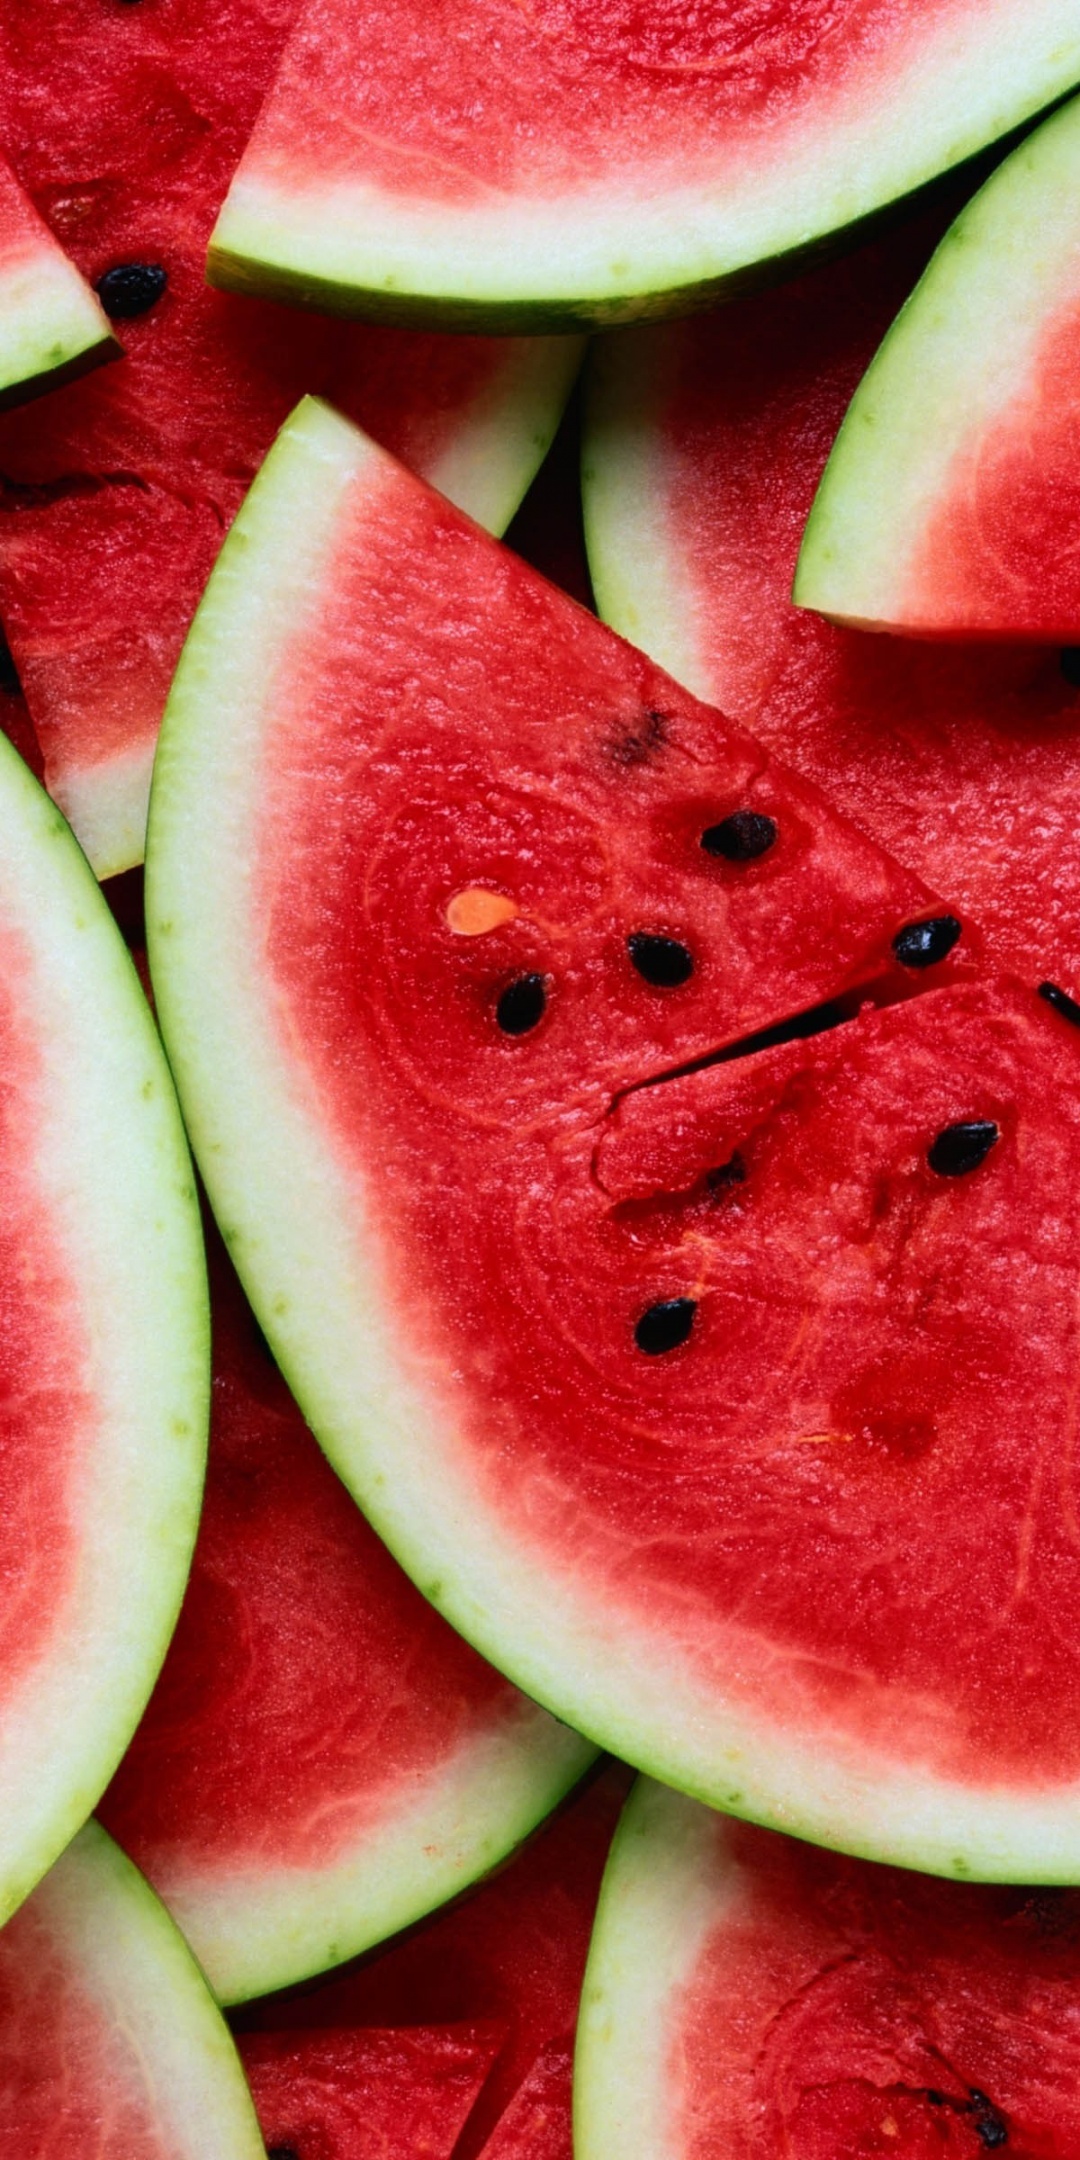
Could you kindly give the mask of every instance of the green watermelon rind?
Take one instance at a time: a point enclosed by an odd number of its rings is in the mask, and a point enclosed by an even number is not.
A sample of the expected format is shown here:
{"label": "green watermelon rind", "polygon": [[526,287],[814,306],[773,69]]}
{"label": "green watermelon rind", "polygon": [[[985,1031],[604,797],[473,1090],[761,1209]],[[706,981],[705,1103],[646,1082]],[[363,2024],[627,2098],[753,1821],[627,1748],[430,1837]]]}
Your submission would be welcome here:
{"label": "green watermelon rind", "polygon": [[[28,1913],[56,1944],[61,1971],[74,1974],[82,1991],[101,2006],[102,2025],[122,2039],[131,2057],[133,2088],[161,2131],[161,2152],[173,2160],[265,2160],[265,2147],[233,2039],[187,1943],[143,1877],[96,1821],[88,1822],[35,1891]],[[116,2111],[122,2118],[123,2094],[119,2094]]]}
{"label": "green watermelon rind", "polygon": [[307,399],[284,427],[245,504],[205,594],[173,686],[154,776],[147,875],[148,934],[159,1012],[196,1154],[234,1262],[302,1410],[330,1460],[404,1568],[457,1629],[531,1697],[604,1748],[699,1799],[825,1845],[943,1875],[1046,1882],[1080,1879],[1080,1813],[1071,1787],[1049,1796],[959,1785],[876,1759],[853,1743],[831,1752],[817,1735],[803,1741],[717,1699],[674,1653],[588,1593],[587,1585],[558,1578],[492,1514],[471,1473],[469,1451],[411,1370],[380,1288],[378,1249],[297,1070],[284,1061],[260,979],[260,942],[247,914],[261,741],[278,658],[331,562],[339,509],[370,478],[374,501],[393,463],[329,408]]}
{"label": "green watermelon rind", "polygon": [[[1050,322],[1065,289],[1080,308],[1075,206],[1080,180],[1080,98],[1054,113],[1001,165],[952,225],[873,359],[847,411],[815,497],[798,559],[793,596],[797,604],[855,628],[943,629],[932,608],[921,618],[915,597],[905,597],[905,584],[928,521],[947,492],[956,459],[983,440],[992,446],[994,418],[1021,388],[1041,330]],[[978,636],[977,621],[957,626]]]}
{"label": "green watermelon rind", "polygon": [[192,1168],[168,1069],[142,987],[100,891],[65,822],[8,743],[0,738],[0,831],[3,837],[0,920],[13,923],[30,957],[36,1045],[42,1064],[45,1124],[36,1159],[37,1180],[78,1296],[92,1363],[87,1379],[101,1404],[93,1455],[79,1463],[80,1570],[46,1650],[7,1700],[0,1733],[0,1920],[7,1919],[84,1822],[116,1767],[144,1708],[168,1645],[186,1582],[201,1500],[208,1414],[209,1336],[204,1259]]}
{"label": "green watermelon rind", "polygon": [[870,98],[846,121],[830,110],[828,124],[796,147],[787,142],[765,175],[725,207],[717,183],[677,188],[643,166],[624,193],[604,196],[599,184],[542,198],[507,186],[484,192],[480,210],[344,181],[321,194],[308,179],[291,191],[269,171],[260,176],[258,129],[230,189],[210,240],[207,276],[221,287],[405,327],[497,333],[566,331],[686,313],[798,269],[826,247],[848,241],[875,219],[1036,118],[1080,83],[1080,34],[1071,0],[1038,0],[1037,11],[1004,1],[1010,20],[957,33],[948,25],[912,71],[913,91],[890,81],[886,111]]}
{"label": "green watermelon rind", "polygon": [[40,249],[0,264],[0,410],[49,392],[121,352],[99,301],[43,226]]}

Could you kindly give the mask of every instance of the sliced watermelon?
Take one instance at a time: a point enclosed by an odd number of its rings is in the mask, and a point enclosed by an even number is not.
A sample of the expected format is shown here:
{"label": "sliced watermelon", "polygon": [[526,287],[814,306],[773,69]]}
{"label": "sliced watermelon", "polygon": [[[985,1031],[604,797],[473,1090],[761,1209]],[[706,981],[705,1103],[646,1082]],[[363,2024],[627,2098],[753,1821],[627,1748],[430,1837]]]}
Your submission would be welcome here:
{"label": "sliced watermelon", "polygon": [[943,1884],[841,1858],[723,1818],[643,1779],[628,1804],[606,1874],[583,1999],[575,2072],[575,2154],[582,2160],[734,2160],[791,2153],[801,2160],[862,2160],[896,2154],[907,2160],[981,2160],[989,2150],[1050,2160],[1080,2151],[1080,1907],[1075,1893]]}
{"label": "sliced watermelon", "polygon": [[182,1927],[219,1999],[232,2002],[283,1986],[355,1954],[413,1921],[495,1864],[558,1802],[592,1759],[589,1746],[523,1698],[448,1629],[383,1549],[307,1433],[224,1256],[212,1245],[215,1355],[210,1474],[191,1583],[157,1691],[100,1812],[107,1827],[143,1869]]}
{"label": "sliced watermelon", "polygon": [[116,355],[119,349],[103,309],[30,202],[4,157],[0,154],[0,407],[16,404],[54,388],[66,380]]}
{"label": "sliced watermelon", "polygon": [[62,2160],[196,2160],[265,2160],[265,2152],[234,2045],[197,1966],[167,1914],[137,1872],[95,1823],[86,1826],[0,1936],[0,2039],[4,2147],[13,2155]]}
{"label": "sliced watermelon", "polygon": [[323,390],[493,528],[508,522],[551,438],[578,361],[577,341],[419,339],[352,329],[207,291],[203,258],[212,221],[272,70],[296,0],[187,0],[162,7],[87,0],[35,0],[11,26],[10,143],[22,179],[119,314],[126,356],[121,365],[0,426],[0,608],[44,752],[48,783],[101,877],[142,860],[149,774],[164,699],[191,616],[225,531],[277,429],[304,390]]}
{"label": "sliced watermelon", "polygon": [[701,696],[714,700],[826,791],[838,808],[977,918],[997,961],[1033,982],[1048,977],[1080,995],[1080,751],[1078,682],[1071,657],[1031,646],[960,647],[879,637],[835,626],[790,604],[790,589],[802,530],[836,429],[860,376],[940,235],[935,216],[786,288],[733,305],[712,318],[612,335],[598,343],[583,461],[590,561],[602,615]]}
{"label": "sliced watermelon", "polygon": [[298,2160],[448,2160],[483,2085],[498,2045],[498,2034],[482,2028],[452,2027],[443,2029],[307,2031],[247,2034],[238,2043],[268,2152]]}
{"label": "sliced watermelon", "polygon": [[[1078,1869],[1079,1685],[1073,1641],[1049,1615],[1068,1607],[1075,1558],[1065,1517],[1029,1518],[1033,1448],[1054,1480],[1072,1389],[1077,1035],[1031,993],[958,987],[906,997],[949,972],[961,924],[815,795],[325,409],[309,403],[282,434],[222,559],[179,672],[159,765],[148,890],[153,977],[192,1132],[237,1262],[315,1431],[425,1594],[521,1686],[593,1738],[716,1801],[839,1843],[945,1870],[1052,1875]],[[1002,1614],[1001,1553],[1014,1555],[1020,1588]],[[871,997],[883,1007],[811,1039]],[[983,1153],[955,1160],[969,1123]]]}
{"label": "sliced watermelon", "polygon": [[939,0],[898,10],[893,0],[714,1],[693,10],[645,0],[538,0],[526,10],[506,0],[450,0],[419,13],[409,0],[308,0],[214,231],[208,266],[215,282],[401,323],[505,330],[560,327],[683,310],[785,262],[971,155],[1080,81],[1080,32],[1073,0]]}
{"label": "sliced watermelon", "polygon": [[482,2150],[482,2160],[573,2160],[571,2099],[572,2095],[572,2039],[564,2038],[547,2043]]}
{"label": "sliced watermelon", "polygon": [[0,1918],[6,1918],[84,1821],[119,1759],[150,1693],[176,1616],[196,1528],[205,1444],[207,1386],[205,1288],[192,1177],[168,1072],[137,979],[103,901],[62,819],[5,741],[0,743],[0,938],[3,954],[0,1018],[0,1267],[5,1285],[0,1343],[5,1544],[0,1621]]}
{"label": "sliced watermelon", "polygon": [[1080,245],[1074,207],[1080,176],[1080,101],[1075,101],[1024,141],[960,215],[860,385],[837,440],[807,527],[795,583],[795,601],[842,622],[924,636],[1021,637],[1068,643],[1080,641],[1080,571],[1072,538],[1080,511],[1074,444],[1080,404]]}

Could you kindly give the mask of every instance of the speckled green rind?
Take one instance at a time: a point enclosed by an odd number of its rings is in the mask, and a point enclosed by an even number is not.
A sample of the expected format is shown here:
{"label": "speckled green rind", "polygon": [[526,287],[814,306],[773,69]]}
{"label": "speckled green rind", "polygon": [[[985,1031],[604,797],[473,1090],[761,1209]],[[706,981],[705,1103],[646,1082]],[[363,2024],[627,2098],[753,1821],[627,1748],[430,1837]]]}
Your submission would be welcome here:
{"label": "speckled green rind", "polygon": [[129,1742],[164,1657],[184,1589],[200,1506],[208,1411],[209,1339],[203,1252],[192,1170],[167,1066],[142,987],[93,875],[60,814],[7,742],[0,738],[0,930],[15,939],[25,959],[17,984],[20,1027],[35,1049],[33,1181],[76,1301],[73,1319],[88,1347],[85,1386],[94,1405],[73,1468],[70,1507],[75,1529],[75,1570],[51,1635],[15,1690],[7,1689],[0,1733],[0,1921],[9,1916],[84,1822]]}

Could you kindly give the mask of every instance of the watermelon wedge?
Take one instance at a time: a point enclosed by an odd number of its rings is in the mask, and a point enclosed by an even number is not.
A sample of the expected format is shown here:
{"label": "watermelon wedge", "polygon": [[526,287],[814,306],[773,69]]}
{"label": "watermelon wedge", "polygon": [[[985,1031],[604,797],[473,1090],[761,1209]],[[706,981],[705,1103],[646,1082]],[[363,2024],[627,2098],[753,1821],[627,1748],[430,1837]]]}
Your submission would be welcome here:
{"label": "watermelon wedge", "polygon": [[995,2150],[1048,2160],[1080,2150],[1080,1910],[1075,1893],[937,1883],[843,1859],[719,1816],[643,1779],[628,1802],[605,1877],[583,1998],[575,2070],[574,2111],[576,2160],[737,2160],[783,2153],[810,2160],[901,2154],[914,2160],[978,2160]]}
{"label": "watermelon wedge", "polygon": [[4,954],[0,1033],[3,1322],[0,1331],[5,1554],[0,1610],[0,1916],[5,1920],[82,1824],[115,1767],[151,1691],[179,1606],[197,1523],[206,1430],[206,1290],[192,1176],[167,1068],[136,975],[93,879],[61,818],[6,742],[0,741],[0,940]]}
{"label": "watermelon wedge", "polygon": [[[190,1129],[238,1267],[314,1430],[420,1588],[516,1683],[594,1739],[711,1799],[822,1839],[948,1871],[1065,1876],[1080,1865],[1071,1703],[1080,1704],[1073,1640],[1048,1615],[1067,1610],[1075,1558],[1066,1521],[1032,1491],[1033,1452],[1056,1492],[1072,1399],[1076,1031],[1030,993],[967,983],[960,921],[799,782],[325,408],[307,403],[279,438],[215,574],[175,684],[155,785],[147,902],[153,976]],[[1001,1553],[1015,1557],[1017,1598],[1002,1611]]]}
{"label": "watermelon wedge", "polygon": [[304,391],[322,390],[482,520],[500,529],[512,515],[552,437],[579,360],[578,341],[423,339],[344,327],[269,305],[237,301],[206,290],[203,259],[211,226],[295,9],[293,0],[193,0],[182,6],[125,6],[114,0],[34,0],[9,27],[9,145],[23,181],[117,314],[126,353],[122,364],[0,425],[0,611],[41,743],[48,785],[102,878],[142,860],[150,770],[162,709],[182,642],[223,534],[281,423]]}
{"label": "watermelon wedge", "polygon": [[498,2034],[481,2028],[451,2027],[442,2029],[363,2030],[256,2033],[241,2036],[238,2043],[268,2154],[289,2154],[296,2160],[414,2160],[449,2160],[498,2049]]}
{"label": "watermelon wedge", "polygon": [[572,2041],[568,2038],[550,2042],[540,2055],[482,2150],[482,2160],[573,2160],[572,2135]]}
{"label": "watermelon wedge", "polygon": [[715,702],[826,791],[836,806],[978,921],[996,961],[1034,984],[1047,977],[1080,996],[1079,696],[1071,657],[1033,645],[965,646],[881,637],[835,625],[791,605],[790,590],[802,532],[836,430],[861,375],[941,235],[936,214],[784,288],[739,302],[712,318],[617,333],[596,343],[582,465],[590,562],[602,616],[699,695]]}
{"label": "watermelon wedge", "polygon": [[265,2151],[232,2039],[201,1975],[177,1930],[138,1873],[95,1823],[89,1823],[0,1935],[0,2059],[3,2065],[3,2140],[11,2154],[48,2155],[51,2160],[134,2160],[265,2160]]}
{"label": "watermelon wedge", "polygon": [[208,268],[215,283],[399,323],[502,331],[563,328],[698,307],[732,286],[771,272],[978,151],[1080,81],[1080,29],[1072,0],[946,0],[900,10],[889,0],[803,0],[794,8],[763,0],[716,0],[689,11],[647,0],[537,0],[526,10],[506,0],[449,0],[418,15],[408,0],[308,0],[214,230]]}
{"label": "watermelon wedge", "polygon": [[85,283],[19,185],[7,161],[0,154],[0,407],[16,404],[49,390],[118,353],[119,347],[99,300]]}
{"label": "watermelon wedge", "polygon": [[219,2000],[231,2002],[279,1988],[358,1953],[416,1919],[504,1858],[587,1768],[592,1750],[518,1694],[448,1628],[396,1566],[326,1464],[288,1394],[224,1256],[212,1242],[214,1388],[208,1488],[188,1593],[157,1690],[99,1813],[106,1826],[147,1875],[183,1929]]}
{"label": "watermelon wedge", "polygon": [[843,622],[923,636],[1022,637],[1068,644],[1080,641],[1080,573],[1072,543],[1080,502],[1074,455],[1076,417],[1080,407],[1080,248],[1073,208],[1080,177],[1080,101],[1073,101],[1021,145],[959,216],[857,390],[833,451],[806,530],[795,583],[795,601]]}

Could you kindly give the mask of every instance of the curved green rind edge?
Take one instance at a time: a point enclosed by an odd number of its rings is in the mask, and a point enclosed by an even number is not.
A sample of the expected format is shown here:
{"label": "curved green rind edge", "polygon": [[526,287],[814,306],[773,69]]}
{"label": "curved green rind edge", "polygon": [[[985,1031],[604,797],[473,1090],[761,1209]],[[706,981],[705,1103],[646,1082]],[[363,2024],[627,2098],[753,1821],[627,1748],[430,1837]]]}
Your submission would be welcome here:
{"label": "curved green rind edge", "polygon": [[[281,1133],[256,1135],[249,1102],[239,1121],[231,1104],[250,1092],[251,1045],[237,1042],[236,1017],[191,958],[201,939],[216,960],[234,946],[207,898],[214,874],[209,860],[190,881],[208,811],[229,842],[213,859],[243,864],[246,828],[233,800],[224,801],[215,760],[231,757],[243,782],[245,764],[221,730],[232,677],[251,683],[258,637],[260,554],[292,592],[323,494],[339,474],[390,461],[332,409],[307,398],[285,424],[218,559],[177,674],[162,736],[152,797],[147,892],[148,934],[159,1010],[196,1153],[230,1252],[292,1390],[324,1452],[384,1540],[433,1606],[526,1694],[607,1750],[708,1805],[852,1854],[964,1880],[1080,1881],[1080,1816],[1073,1787],[1047,1801],[1008,1789],[965,1787],[894,1765],[841,1754],[706,1698],[658,1654],[652,1666],[643,1661],[641,1636],[611,1626],[604,1641],[597,1611],[578,1632],[559,1608],[556,1582],[544,1572],[541,1593],[525,1553],[481,1524],[472,1536],[459,1485],[451,1492],[425,1453],[422,1479],[397,1444],[419,1412],[408,1379],[378,1345],[384,1317],[349,1303],[348,1395],[337,1324],[347,1287],[326,1254],[342,1237],[338,1215],[324,1207],[316,1236],[296,1219],[298,1175],[309,1182],[309,1163],[260,1190],[235,1169],[228,1132],[235,1126],[263,1164],[282,1143]],[[207,1040],[222,1029],[222,1066],[207,1068]],[[437,1491],[439,1535],[417,1523]],[[319,1193],[333,1192],[333,1163],[319,1155]],[[303,589],[316,590],[321,572],[313,555]],[[376,1378],[381,1409],[370,1407]],[[289,1217],[279,1238],[275,1216]],[[236,1097],[231,1068],[244,1083]]]}
{"label": "curved green rind edge", "polygon": [[[1033,319],[1023,300],[1053,304],[1057,288],[1052,275],[1063,243],[1075,255],[1075,205],[1080,179],[1080,98],[1058,108],[1005,160],[953,223],[870,363],[845,415],[811,507],[796,568],[793,592],[795,604],[857,627],[888,628],[910,542],[917,542],[937,489],[947,487],[951,453],[974,439],[968,425],[984,379],[982,363],[1014,380],[1000,365],[1009,334]],[[896,625],[901,630],[915,622],[901,608]],[[993,407],[986,414],[986,433],[992,436]]]}
{"label": "curved green rind edge", "polygon": [[233,2038],[188,1945],[145,1879],[96,1822],[88,1822],[35,1891],[29,1907],[63,1943],[89,1989],[102,1998],[103,2017],[129,2044],[140,2099],[149,2101],[162,2128],[161,2151],[173,2160],[267,2160],[260,2130]]}
{"label": "curved green rind edge", "polygon": [[[43,1793],[19,1864],[0,1872],[0,1925],[17,1909],[86,1820],[119,1763],[149,1699],[174,1630],[187,1581],[201,1507],[209,1416],[210,1322],[204,1251],[192,1165],[171,1076],[143,987],[96,879],[63,817],[6,738],[0,735],[0,839],[10,816],[19,820],[38,855],[43,883],[49,882],[69,913],[73,961],[83,978],[93,972],[122,1006],[133,1057],[150,1073],[144,1085],[144,1163],[153,1158],[163,1216],[169,1216],[178,1253],[173,1298],[179,1362],[185,1366],[185,1434],[169,1433],[170,1453],[161,1484],[170,1488],[168,1515],[158,1523],[158,1622],[143,1637],[141,1662],[123,1687],[102,1702],[97,1749],[52,1806]],[[133,1151],[139,1137],[131,1130]]]}
{"label": "curved green rind edge", "polygon": [[[0,411],[45,394],[101,364],[120,356],[122,350],[99,303],[67,259],[70,279],[29,279],[24,265],[15,270],[0,269]],[[43,256],[52,269],[60,252],[54,242],[43,243]]]}

